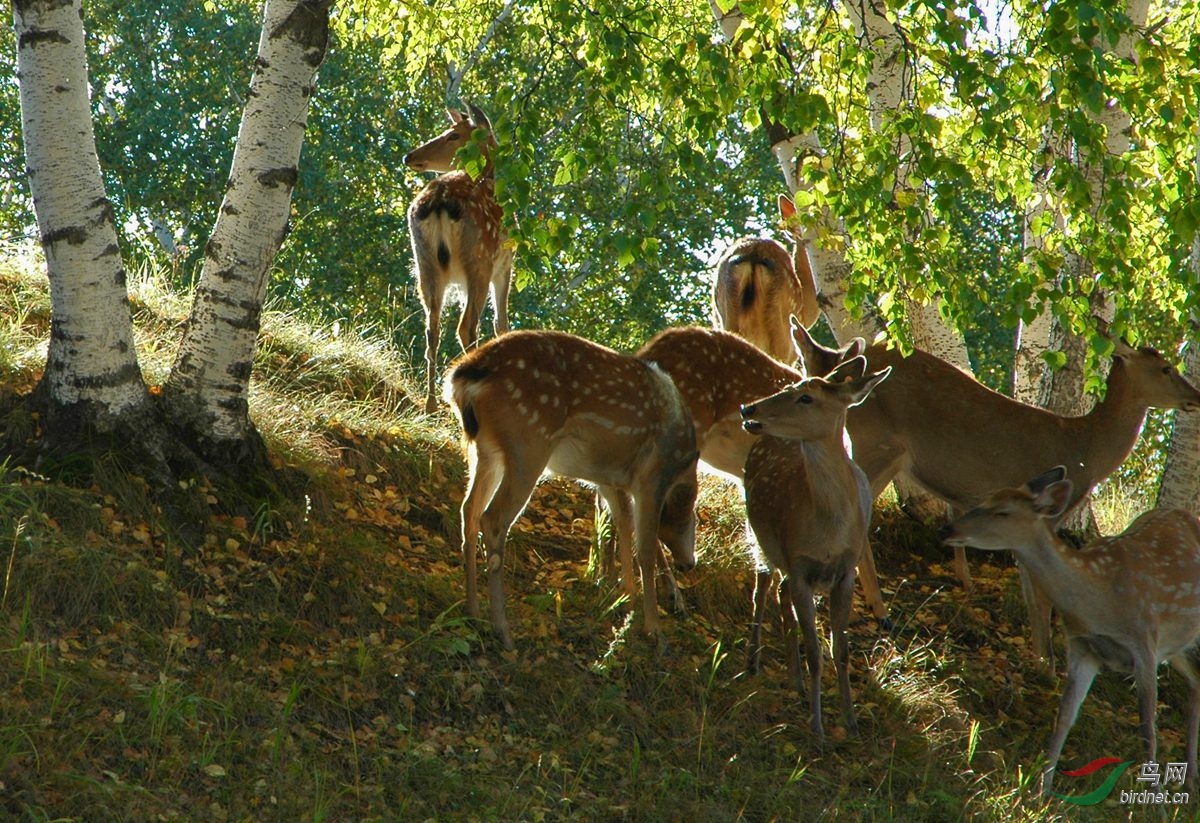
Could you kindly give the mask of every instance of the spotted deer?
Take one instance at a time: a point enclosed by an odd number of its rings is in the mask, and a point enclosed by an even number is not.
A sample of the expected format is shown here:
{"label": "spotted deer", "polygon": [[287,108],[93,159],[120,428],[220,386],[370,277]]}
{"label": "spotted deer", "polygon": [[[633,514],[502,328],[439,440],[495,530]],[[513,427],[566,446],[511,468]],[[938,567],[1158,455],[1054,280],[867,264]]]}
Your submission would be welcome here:
{"label": "spotted deer", "polygon": [[952,546],[994,551],[1011,550],[1061,616],[1067,644],[1067,675],[1043,772],[1043,792],[1050,793],[1062,747],[1095,677],[1103,667],[1132,673],[1137,688],[1141,729],[1147,762],[1156,762],[1157,667],[1167,661],[1188,683],[1187,726],[1187,777],[1194,787],[1197,776],[1197,733],[1200,722],[1200,674],[1194,657],[1200,637],[1200,521],[1191,513],[1177,509],[1155,509],[1142,514],[1121,534],[1096,541],[1077,551],[1056,536],[1055,527],[1077,497],[1065,466],[1058,466],[1017,488],[996,491],[947,527],[944,540]]}
{"label": "spotted deer", "polygon": [[[893,375],[865,401],[849,412],[847,426],[854,445],[854,459],[868,476],[876,497],[898,473],[904,472],[959,513],[974,507],[997,486],[1016,486],[1048,464],[1065,465],[1072,492],[1062,513],[1064,518],[1087,497],[1093,487],[1122,465],[1136,443],[1149,407],[1194,411],[1200,409],[1200,393],[1157,351],[1148,347],[1134,348],[1117,339],[1104,396],[1086,416],[1065,417],[1025,404],[991,390],[943,360],[917,349],[908,357],[879,343],[868,347],[865,354],[872,366],[891,366]],[[1030,612],[1034,651],[1040,656],[1051,657],[1050,602],[1021,568],[1022,589]],[[802,326],[793,325],[793,337],[798,352],[817,374],[832,367],[843,354],[818,345]],[[965,587],[971,587],[964,549],[955,547],[955,568]]]}
{"label": "spotted deer", "polygon": [[505,611],[502,569],[506,536],[544,471],[594,483],[613,513],[626,592],[634,602],[633,550],[635,546],[642,580],[644,623],[647,634],[657,633],[658,623],[654,575],[660,537],[681,570],[694,566],[696,466],[698,456],[693,426],[685,404],[668,375],[655,365],[565,333],[548,331],[513,331],[465,354],[452,366],[446,378],[444,395],[460,419],[468,449],[469,480],[462,508],[462,549],[465,567],[468,613],[477,617],[476,554],[480,531],[486,551],[492,626],[507,648],[514,647]]}
{"label": "spotted deer", "polygon": [[[805,244],[798,231],[788,228],[795,243],[791,255],[779,242],[764,238],[744,238],[735,242],[718,261],[712,298],[714,327],[738,334],[781,362],[790,362],[794,356],[789,333],[789,317],[795,314],[806,327],[812,325],[819,315],[817,291]],[[780,215],[786,228],[794,224],[795,208],[791,200],[781,195],[778,201]]]}
{"label": "spotted deer", "polygon": [[[741,406],[803,380],[807,374],[772,358],[742,338],[729,332],[697,327],[679,327],[665,330],[646,343],[636,354],[639,358],[655,363],[670,375],[689,409],[695,428],[700,460],[715,471],[741,485],[747,457],[756,439],[742,427]],[[883,620],[887,613],[873,565],[861,568],[863,593],[875,616]],[[856,338],[838,351],[839,363],[861,352],[865,345],[861,338]],[[864,562],[871,563],[871,555],[864,555]]]}
{"label": "spotted deer", "polygon": [[[867,361],[861,355],[846,361],[825,377],[813,377],[740,409],[746,431],[759,436],[746,459],[744,484],[747,513],[761,567],[780,572],[779,603],[790,640],[791,667],[798,692],[806,691],[800,674],[797,623],[802,631],[809,678],[810,726],[819,741],[822,737],[821,688],[822,650],[815,624],[814,591],[828,589],[836,668],[844,719],[848,732],[857,729],[849,682],[847,628],[857,565],[867,540],[873,498],[866,476],[847,455],[842,441],[847,409],[860,403],[888,376],[889,368],[866,376]],[[758,668],[762,617],[770,581],[770,571],[759,575],[754,596],[754,614],[750,642],[750,669]]]}
{"label": "spotted deer", "polygon": [[[426,358],[427,372],[426,413],[432,413],[438,404],[435,395],[441,312],[448,288],[457,286],[464,298],[457,333],[464,352],[474,346],[479,334],[480,317],[490,288],[493,303],[495,332],[498,336],[508,331],[507,305],[512,271],[512,256],[502,224],[503,212],[495,198],[492,153],[496,146],[489,120],[479,108],[468,103],[468,112],[448,110],[452,127],[404,156],[404,163],[415,170],[441,172],[422,189],[408,209],[408,219],[417,279],[426,322]],[[477,128],[488,134],[483,144],[484,170],[477,178],[458,168],[457,150],[468,143]]]}

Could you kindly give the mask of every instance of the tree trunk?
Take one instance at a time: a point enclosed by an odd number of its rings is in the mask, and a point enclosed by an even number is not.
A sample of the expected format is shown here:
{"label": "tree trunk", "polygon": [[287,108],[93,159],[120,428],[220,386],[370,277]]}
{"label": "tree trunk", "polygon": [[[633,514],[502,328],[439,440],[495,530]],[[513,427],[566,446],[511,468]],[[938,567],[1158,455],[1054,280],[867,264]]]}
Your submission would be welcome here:
{"label": "tree trunk", "polygon": [[[1015,396],[1022,401],[1039,405],[1060,414],[1075,415],[1086,413],[1093,403],[1083,393],[1083,366],[1085,352],[1081,341],[1069,339],[1070,334],[1043,310],[1040,316],[1023,330],[1019,338],[1014,379]],[[1086,175],[1096,210],[1102,201],[1106,183],[1102,158],[1084,158],[1077,147],[1058,144],[1052,135],[1047,137],[1046,154],[1053,162],[1076,162]],[[1090,116],[1105,128],[1105,154],[1116,157],[1127,153],[1131,146],[1132,120],[1128,112],[1118,105],[1111,105]],[[1092,266],[1077,254],[1067,252],[1060,277],[1077,279],[1094,276]],[[1111,51],[1112,60],[1133,62],[1137,60],[1134,38],[1129,32],[1123,33]],[[1149,0],[1128,0],[1125,10],[1135,31],[1146,26]],[[1041,355],[1047,351],[1062,351],[1067,357],[1066,368],[1059,370],[1047,369]],[[1106,298],[1092,301],[1096,311],[1106,319],[1110,319],[1112,310]],[[1037,242],[1029,231],[1027,220],[1026,245]]]}
{"label": "tree trunk", "polygon": [[131,315],[113,211],[102,181],[90,114],[84,32],[80,0],[50,3],[21,0],[14,3],[22,125],[28,177],[47,265],[52,309],[51,331],[46,369],[38,389],[39,406],[55,418],[43,421],[48,448],[96,433],[111,433],[123,420],[148,408],[148,394],[142,378],[133,341]]}
{"label": "tree trunk", "polygon": [[[1173,419],[1173,425],[1157,506],[1182,508],[1196,513],[1200,512],[1200,412],[1185,412],[1175,411]],[[1184,362],[1185,374],[1194,382],[1200,374],[1200,336],[1195,323],[1192,323]],[[1192,253],[1193,271],[1197,265],[1198,244],[1194,244]]]}
{"label": "tree trunk", "polygon": [[330,0],[267,0],[257,60],[236,144],[227,191],[205,253],[205,260],[182,342],[163,395],[175,423],[195,441],[207,456],[244,461],[261,457],[261,444],[247,412],[249,383],[270,267],[286,234],[292,192],[298,177],[298,164],[315,74],[327,50]]}

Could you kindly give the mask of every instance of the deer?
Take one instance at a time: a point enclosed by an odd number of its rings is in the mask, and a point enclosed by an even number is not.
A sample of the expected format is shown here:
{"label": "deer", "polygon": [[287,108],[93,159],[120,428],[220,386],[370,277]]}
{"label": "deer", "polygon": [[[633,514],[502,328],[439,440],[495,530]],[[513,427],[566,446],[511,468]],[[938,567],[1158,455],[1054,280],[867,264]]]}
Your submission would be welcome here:
{"label": "deer", "polygon": [[612,511],[620,550],[624,585],[631,604],[635,599],[632,551],[636,548],[643,589],[643,618],[646,635],[659,633],[654,576],[661,538],[679,569],[685,571],[694,567],[697,444],[690,414],[669,375],[653,364],[566,333],[518,329],[463,354],[447,371],[443,395],[459,419],[467,446],[468,483],[461,509],[467,612],[479,617],[475,559],[480,533],[486,550],[491,624],[507,650],[515,648],[505,609],[503,558],[507,532],[524,509],[543,471],[593,483]]}
{"label": "deer", "polygon": [[992,551],[1011,550],[1061,616],[1067,644],[1067,674],[1043,770],[1043,794],[1051,794],[1055,770],[1067,736],[1097,673],[1105,668],[1132,673],[1137,688],[1141,731],[1149,762],[1156,761],[1157,667],[1167,661],[1188,682],[1187,725],[1187,778],[1194,785],[1197,775],[1197,732],[1200,725],[1200,676],[1194,656],[1200,637],[1200,519],[1181,509],[1153,509],[1136,518],[1123,533],[1094,541],[1080,550],[1070,547],[1056,535],[1055,526],[1078,498],[1066,466],[1058,465],[1018,487],[998,490],[948,525],[943,539],[950,545]]}
{"label": "deer", "polygon": [[806,327],[814,324],[820,313],[815,280],[808,257],[806,245],[798,230],[792,229],[796,212],[793,202],[781,194],[777,200],[783,226],[792,234],[794,245],[790,255],[778,241],[764,238],[744,238],[735,242],[718,261],[712,297],[714,327],[732,332],[746,339],[780,362],[792,360],[793,350],[788,331],[789,316],[796,315]]}
{"label": "deer", "polygon": [[[1150,347],[1135,348],[1116,338],[1104,397],[1086,416],[1066,417],[1023,403],[989,389],[949,363],[918,349],[907,356],[878,342],[865,349],[871,365],[892,366],[892,377],[865,401],[849,412],[847,426],[854,448],[854,459],[867,475],[876,497],[902,470],[959,514],[975,506],[997,486],[1015,487],[1047,465],[1064,464],[1073,491],[1056,525],[1087,498],[1094,486],[1117,469],[1133,450],[1150,407],[1192,411],[1200,409],[1200,393],[1162,354]],[[1021,568],[1022,590],[1030,615],[1034,652],[1053,662],[1049,599]],[[796,352],[817,372],[831,368],[842,355],[817,343],[801,324],[791,324]],[[964,549],[956,547],[954,560],[957,575],[967,590],[972,586]]]}
{"label": "deer", "polygon": [[[873,498],[867,477],[846,454],[842,438],[848,409],[862,402],[890,373],[889,367],[866,376],[867,360],[857,355],[823,377],[809,378],[740,409],[745,430],[758,437],[746,460],[744,485],[747,514],[760,567],[780,572],[779,604],[790,641],[789,659],[798,692],[806,692],[800,675],[797,624],[803,632],[810,708],[810,727],[819,742],[823,739],[821,700],[822,651],[815,624],[814,590],[828,590],[835,663],[845,726],[850,733],[858,732],[849,681],[847,628],[857,565],[867,541]],[[754,614],[750,639],[750,670],[758,669],[762,617],[772,574],[768,571],[759,575],[754,595]]]}
{"label": "deer", "polygon": [[[448,109],[452,127],[405,155],[404,161],[411,169],[441,173],[420,191],[407,210],[417,283],[425,316],[427,373],[425,413],[436,411],[437,354],[440,342],[441,313],[447,290],[455,285],[464,296],[457,332],[463,352],[472,348],[478,339],[480,319],[490,288],[496,336],[509,331],[507,308],[511,280],[513,255],[502,224],[503,212],[495,198],[493,152],[497,146],[488,117],[477,107],[469,103],[467,112]],[[477,179],[458,167],[457,150],[468,143],[477,128],[487,133],[482,146],[485,167]]]}
{"label": "deer", "polygon": [[[756,438],[743,429],[741,406],[804,380],[807,376],[804,370],[784,365],[741,337],[727,331],[697,327],[676,327],[660,332],[638,350],[636,357],[655,363],[670,375],[688,408],[695,428],[700,460],[715,472],[740,485],[747,458]],[[877,620],[886,621],[887,612],[873,564],[862,567],[861,579],[864,596]],[[862,338],[856,338],[837,351],[838,364],[860,353],[866,346]],[[863,555],[865,565],[873,562],[871,555]]]}

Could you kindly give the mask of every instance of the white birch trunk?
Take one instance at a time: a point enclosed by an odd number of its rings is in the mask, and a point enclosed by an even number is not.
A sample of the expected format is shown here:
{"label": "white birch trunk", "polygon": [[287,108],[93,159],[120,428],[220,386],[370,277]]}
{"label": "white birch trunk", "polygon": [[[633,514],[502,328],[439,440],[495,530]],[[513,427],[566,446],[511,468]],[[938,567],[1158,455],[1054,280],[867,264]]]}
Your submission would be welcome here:
{"label": "white birch trunk", "polygon": [[254,430],[248,415],[247,394],[269,270],[284,238],[315,75],[328,46],[328,0],[267,0],[255,69],[237,140],[227,190],[208,245],[193,307],[164,395],[182,424],[204,438],[219,442],[245,441]]}
{"label": "white birch trunk", "polygon": [[[872,129],[879,130],[886,119],[907,105],[908,57],[904,42],[895,26],[881,12],[883,4],[867,0],[846,0],[845,5],[859,38],[874,55],[867,81],[867,91]],[[945,324],[935,305],[910,302],[906,306],[914,343],[918,347],[938,356],[969,374],[973,374],[964,340],[960,334]],[[905,160],[910,154],[911,144],[906,135],[898,134],[896,150],[902,161],[892,185],[897,189],[906,185]]]}
{"label": "white birch trunk", "polygon": [[[1083,349],[1080,341],[1072,341],[1044,309],[1037,319],[1022,331],[1018,344],[1014,382],[1015,396],[1025,402],[1034,403],[1060,414],[1078,415],[1086,413],[1093,403],[1083,395]],[[1119,106],[1111,105],[1092,117],[1105,128],[1105,152],[1111,156],[1121,156],[1131,148],[1132,122],[1129,113]],[[1102,162],[1092,162],[1078,156],[1078,151],[1072,147],[1050,145],[1055,162],[1078,162],[1087,176],[1093,202],[1099,207],[1106,185]],[[1092,267],[1077,255],[1069,252],[1065,256],[1061,278],[1092,277]],[[1149,0],[1129,0],[1125,10],[1135,30],[1145,27],[1148,15]],[[1137,61],[1134,39],[1128,32],[1120,36],[1111,53],[1114,59],[1121,61]],[[1049,350],[1063,350],[1069,360],[1065,369],[1057,371],[1047,369],[1041,355]],[[1104,319],[1111,319],[1113,307],[1105,297],[1095,308]],[[1026,243],[1037,242],[1026,230]]]}
{"label": "white birch trunk", "polygon": [[20,1],[13,3],[22,123],[28,177],[46,260],[51,295],[52,317],[47,364],[42,383],[52,403],[60,407],[90,405],[83,415],[100,430],[111,430],[111,424],[148,401],[133,342],[131,315],[113,211],[104,189],[95,145],[89,101],[84,32],[80,1],[51,3]]}
{"label": "white birch trunk", "polygon": [[[1175,411],[1173,418],[1173,426],[1157,503],[1158,507],[1172,507],[1185,509],[1200,514],[1200,412],[1185,412]],[[1193,383],[1200,377],[1200,336],[1194,323],[1190,327],[1190,334],[1184,361],[1185,373]],[[1192,265],[1194,269],[1200,268],[1200,247],[1194,243],[1192,251]]]}
{"label": "white birch trunk", "polygon": [[[1157,503],[1161,507],[1178,507],[1200,514],[1200,412],[1187,413],[1176,411],[1173,417],[1173,426]],[[1200,377],[1200,318],[1193,317],[1189,326],[1184,365],[1185,373],[1193,383]],[[1192,283],[1200,283],[1200,234],[1193,239],[1189,263]],[[1200,127],[1197,131],[1196,160],[1197,171],[1200,171]]]}

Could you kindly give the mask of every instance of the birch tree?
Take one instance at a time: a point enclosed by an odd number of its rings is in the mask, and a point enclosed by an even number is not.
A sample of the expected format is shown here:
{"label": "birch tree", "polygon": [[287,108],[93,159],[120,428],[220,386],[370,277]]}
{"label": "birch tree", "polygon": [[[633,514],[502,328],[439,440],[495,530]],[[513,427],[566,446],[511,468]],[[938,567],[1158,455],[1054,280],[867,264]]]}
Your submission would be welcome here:
{"label": "birch tree", "polygon": [[124,269],[111,205],[105,193],[91,125],[84,29],[80,2],[47,2],[43,0],[17,0],[13,7],[18,48],[21,112],[27,173],[50,281],[52,320],[46,368],[33,403],[44,415],[45,445],[52,451],[66,449],[86,431],[108,435],[146,413],[149,398],[137,361]]}
{"label": "birch tree", "polygon": [[267,1],[258,56],[232,162],[228,187],[209,243],[192,310],[163,397],[174,419],[212,454],[239,453],[246,457],[260,447],[248,411],[247,395],[270,267],[284,239],[315,74],[327,51],[330,0]]}
{"label": "birch tree", "polygon": [[246,413],[245,397],[268,269],[284,235],[308,99],[328,41],[328,0],[270,0],[265,4],[262,36],[227,199],[209,245],[207,266],[164,399],[165,410],[154,407],[138,366],[117,231],[99,170],[90,109],[81,0],[15,0],[14,13],[26,164],[50,280],[52,324],[46,371],[28,404],[44,416],[43,452],[73,452],[108,446],[134,452],[160,488],[169,487],[170,464],[196,465],[195,453],[235,461],[261,454],[261,444]]}

